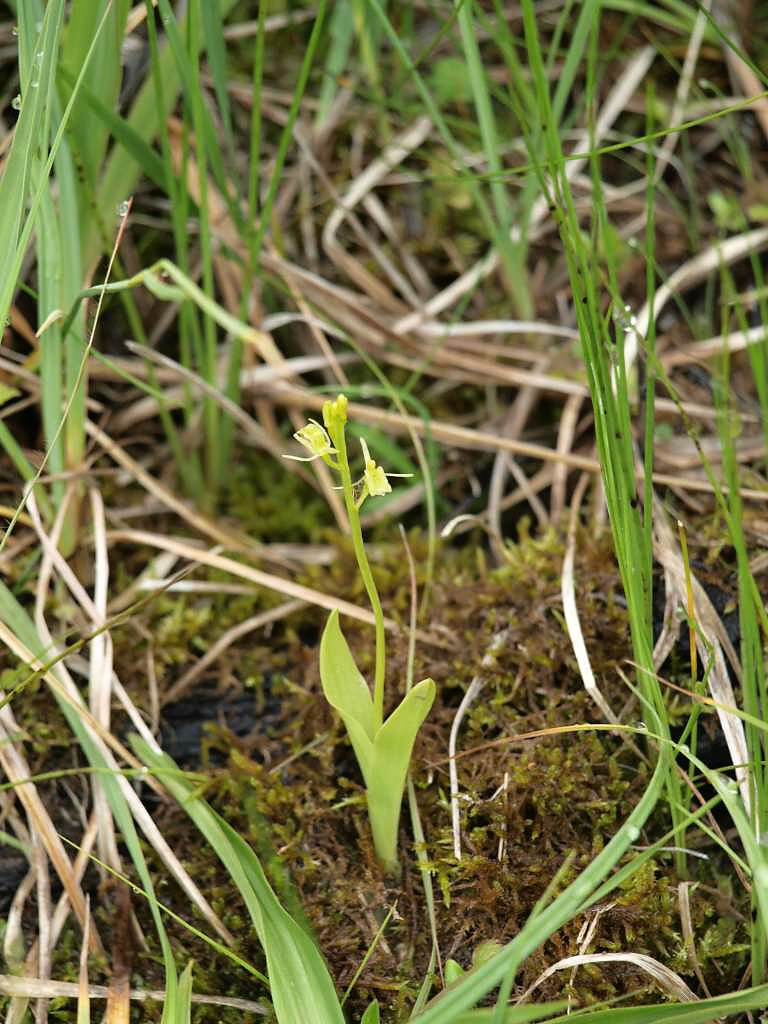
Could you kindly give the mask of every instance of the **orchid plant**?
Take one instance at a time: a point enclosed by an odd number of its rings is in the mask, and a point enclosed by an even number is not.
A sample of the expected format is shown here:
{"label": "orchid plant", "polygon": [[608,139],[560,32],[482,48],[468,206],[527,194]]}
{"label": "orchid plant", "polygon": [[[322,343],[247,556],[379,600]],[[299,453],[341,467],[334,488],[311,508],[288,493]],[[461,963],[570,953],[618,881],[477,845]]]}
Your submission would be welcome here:
{"label": "orchid plant", "polygon": [[366,442],[362,439],[363,476],[353,481],[347,450],[345,434],[348,402],[343,394],[323,405],[323,425],[312,420],[293,436],[309,452],[308,456],[286,456],[303,461],[320,459],[339,476],[348,516],[355,555],[373,611],[375,626],[375,658],[373,694],[358,668],[341,629],[338,610],[331,613],[324,630],[320,647],[320,676],[325,697],[344,722],[365,782],[369,818],[376,852],[386,871],[398,872],[397,839],[400,812],[409,764],[416,736],[430,709],[435,695],[435,683],[428,678],[413,686],[385,720],[384,715],[384,693],[386,658],[384,613],[365,549],[359,511],[368,498],[385,495],[392,490],[389,477],[371,456]]}

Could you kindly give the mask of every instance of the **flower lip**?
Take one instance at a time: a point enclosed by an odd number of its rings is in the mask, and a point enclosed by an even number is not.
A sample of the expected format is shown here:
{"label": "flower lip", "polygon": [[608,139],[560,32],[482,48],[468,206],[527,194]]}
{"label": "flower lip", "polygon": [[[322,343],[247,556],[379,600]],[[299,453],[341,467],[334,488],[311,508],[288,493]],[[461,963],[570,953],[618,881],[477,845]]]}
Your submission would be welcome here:
{"label": "flower lip", "polygon": [[313,461],[317,459],[336,454],[337,450],[332,446],[330,437],[324,427],[315,420],[310,420],[307,424],[293,435],[298,442],[311,453],[308,457],[287,455],[283,457],[296,461]]}

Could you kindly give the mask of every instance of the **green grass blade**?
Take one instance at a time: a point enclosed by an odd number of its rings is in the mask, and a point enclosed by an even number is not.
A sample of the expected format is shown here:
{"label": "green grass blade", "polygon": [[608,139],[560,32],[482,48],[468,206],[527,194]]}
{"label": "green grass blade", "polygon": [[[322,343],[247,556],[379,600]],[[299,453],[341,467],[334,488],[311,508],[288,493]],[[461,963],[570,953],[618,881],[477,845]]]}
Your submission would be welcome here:
{"label": "green grass blade", "polygon": [[[161,188],[166,188],[165,163],[149,144],[144,136],[126,119],[105,103],[101,97],[86,86],[81,84],[79,90],[81,102],[102,122],[114,141],[120,144],[131,157],[140,166],[140,172]],[[60,70],[60,79],[71,86],[75,80],[65,68]],[[93,123],[92,115],[89,120]]]}
{"label": "green grass blade", "polygon": [[[160,54],[156,72],[163,81],[163,106],[158,105],[154,77],[148,76],[136,98],[127,119],[128,123],[140,137],[150,143],[161,134],[161,127],[174,105],[181,85],[181,78],[172,49],[166,47]],[[99,182],[97,198],[98,216],[106,223],[111,222],[115,211],[121,202],[133,193],[142,171],[141,164],[118,144],[108,156],[104,170]],[[84,265],[88,267],[92,266],[101,254],[103,247],[97,223],[91,223],[83,238]],[[236,0],[219,0],[222,18],[234,7]],[[181,32],[185,31],[185,22],[181,21]]]}
{"label": "green grass blade", "polygon": [[464,154],[446,120],[442,114],[424,80],[410,56],[379,0],[367,0],[368,5],[381,25],[385,35],[413,80],[424,106],[450,153],[456,168],[455,173],[467,186],[470,191],[489,238],[502,251],[504,243],[492,212],[480,188],[478,177],[467,169]]}
{"label": "green grass blade", "polygon": [[[88,3],[78,2],[72,3],[61,53],[61,69],[68,73],[65,83],[64,99],[69,98],[71,86],[83,64],[101,19],[106,15],[105,25],[99,34],[97,46],[90,59],[83,83],[90,92],[97,93],[107,107],[114,107],[118,99],[122,75],[122,45],[126,19],[130,5],[129,0],[92,0]],[[84,167],[97,168],[101,166],[108,143],[109,133],[105,124],[94,124],[87,107],[79,97],[72,112],[68,130],[74,141]],[[82,215],[87,216],[89,211],[82,209]]]}
{"label": "green grass blade", "polygon": [[708,1024],[734,1014],[743,1014],[749,1011],[764,1009],[768,1002],[768,986],[763,986],[689,1003],[620,1008],[577,1012],[551,1019],[548,1024]]}
{"label": "green grass blade", "polygon": [[47,115],[55,96],[55,74],[64,9],[63,0],[52,0],[46,8],[39,34],[35,33],[34,19],[26,16],[24,4],[19,12],[19,43],[21,56],[26,48],[29,54],[44,54],[35,68],[36,78],[32,78],[31,60],[21,60],[21,105],[13,139],[0,182],[0,323],[7,318],[32,223],[32,212],[27,215],[25,232],[23,216],[32,182],[33,162],[40,150],[47,151]]}
{"label": "green grass blade", "polygon": [[227,86],[228,78],[226,47],[223,31],[223,16],[219,3],[208,0],[202,0],[200,7],[203,34],[217,102],[223,128],[226,147],[231,166],[234,166],[235,144],[231,108]]}
{"label": "green grass blade", "polygon": [[277,899],[255,854],[238,834],[195,794],[194,789],[170,758],[153,750],[138,736],[131,737],[135,752],[180,803],[225,866],[247,905],[266,956],[271,995],[279,1024],[344,1024],[344,1016],[327,968],[313,940],[287,913]]}
{"label": "green grass blade", "polygon": [[287,119],[279,140],[272,174],[252,246],[254,253],[258,254],[270,221],[273,206],[282,177],[284,164],[293,135],[293,130],[318,46],[322,37],[322,32],[327,4],[327,0],[320,0],[312,30],[303,58]]}
{"label": "green grass blade", "polygon": [[192,964],[186,966],[179,979],[176,995],[176,1004],[169,1013],[174,1024],[191,1024],[192,998],[193,985]]}
{"label": "green grass blade", "polygon": [[327,117],[338,90],[338,79],[345,70],[354,34],[354,25],[350,0],[336,0],[328,27],[330,43],[325,61],[323,82],[321,87],[315,119],[315,126],[319,131]]}
{"label": "green grass blade", "polygon": [[531,318],[533,308],[526,275],[525,258],[527,249],[522,231],[517,244],[513,243],[511,236],[512,221],[510,203],[502,168],[497,128],[490,96],[485,68],[483,64],[477,39],[477,29],[473,16],[474,0],[454,0],[458,10],[457,19],[484,152],[491,178],[490,189],[494,209],[499,225],[498,238],[501,245],[501,254],[507,274],[507,283],[513,297],[517,314],[523,319]]}

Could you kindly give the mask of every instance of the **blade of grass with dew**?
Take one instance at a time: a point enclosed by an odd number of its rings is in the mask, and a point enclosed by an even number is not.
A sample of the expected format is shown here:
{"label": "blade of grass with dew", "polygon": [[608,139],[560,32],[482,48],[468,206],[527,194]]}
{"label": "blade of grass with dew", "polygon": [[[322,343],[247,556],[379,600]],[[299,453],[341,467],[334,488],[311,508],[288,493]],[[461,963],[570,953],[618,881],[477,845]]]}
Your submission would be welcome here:
{"label": "blade of grass with dew", "polygon": [[[80,371],[84,347],[84,321],[78,316],[64,337],[59,320],[52,320],[40,344],[41,407],[46,447],[51,472],[59,475],[65,468],[76,469],[80,465],[85,449],[85,381]],[[55,194],[44,188],[39,208],[36,230],[38,281],[38,323],[45,323],[52,311],[69,307],[82,284],[81,273],[80,224],[77,177],[67,135],[62,140],[54,160]],[[75,500],[70,506],[61,541],[63,550],[70,551],[76,540],[78,504]],[[54,94],[49,110],[48,131],[54,135],[62,122],[58,97]],[[105,19],[85,75],[99,60],[105,38]],[[33,0],[26,8],[33,17],[42,18],[43,6],[40,0]],[[74,9],[64,35],[65,45],[75,37],[72,23],[75,13]],[[63,497],[63,484],[53,484],[54,506]],[[75,100],[67,130],[71,133],[79,104]],[[62,430],[60,423],[65,398],[69,412]],[[98,23],[97,19],[89,28],[87,42],[93,40]],[[79,58],[81,64],[88,47],[86,43]],[[98,17],[108,19],[108,14],[102,10]],[[38,172],[42,175],[42,168],[38,162]]]}
{"label": "blade of grass with dew", "polygon": [[[51,244],[38,253],[39,301],[52,303],[41,319],[62,302],[59,286],[70,290],[80,261],[71,258],[62,265],[57,254],[58,224],[54,225],[48,180],[54,160],[58,162],[57,176],[61,195],[71,188],[73,177],[62,135],[66,118],[58,116],[54,77],[62,31],[61,4],[49,4],[43,12],[42,4],[23,4],[19,10],[19,50],[22,88],[27,100],[21,102],[21,112],[0,188],[0,238],[4,243],[5,270],[0,288],[0,305],[6,315],[33,225],[38,225]],[[0,439],[23,479],[30,480],[35,474],[3,424]],[[62,230],[77,243],[77,215],[63,198]],[[56,375],[61,375],[61,342],[58,323],[52,323],[51,352],[57,364]],[[43,378],[43,400],[50,426],[52,401],[58,401],[57,416],[61,407],[61,393],[54,395]],[[84,76],[100,35],[97,30],[84,61],[79,81]],[[26,220],[22,225],[21,216],[28,193],[33,195]],[[48,498],[38,490],[43,512],[49,512]],[[49,151],[48,137],[53,126],[57,130]],[[62,462],[62,445],[53,454],[56,461]],[[42,345],[47,370],[52,368],[51,359],[45,359],[45,341]],[[12,219],[9,215],[12,208],[16,211]],[[71,103],[66,114],[73,112]]]}
{"label": "blade of grass with dew", "polygon": [[268,882],[258,859],[245,841],[198,796],[184,775],[170,758],[153,750],[139,737],[132,735],[131,740],[135,752],[182,806],[226,868],[247,906],[266,957],[271,996],[279,1024],[344,1024],[343,1012],[326,966],[315,943],[281,906]]}
{"label": "blade of grass with dew", "polygon": [[[31,211],[27,216],[27,233],[23,232],[24,213],[32,182],[33,162],[40,151],[47,151],[47,115],[55,92],[55,74],[64,10],[63,0],[53,0],[46,7],[39,33],[24,4],[19,11],[19,42],[22,86],[29,86],[18,99],[19,116],[14,131],[9,153],[4,163],[0,187],[0,323],[6,321],[31,226]],[[43,57],[36,66],[36,88],[31,88],[32,69],[24,58],[25,52],[31,54],[43,53]]]}
{"label": "blade of grass with dew", "polygon": [[[24,199],[30,180],[31,161],[39,143],[45,143],[47,134],[36,134],[44,120],[44,115],[53,97],[53,74],[61,25],[61,3],[55,2],[47,5],[36,41],[35,52],[44,54],[38,64],[37,88],[29,90],[32,99],[26,108],[20,99],[21,111],[0,185],[0,239],[4,262],[0,276],[0,323],[6,320],[24,256],[35,223],[42,198],[48,187],[48,181],[55,158],[63,139],[64,131],[73,108],[79,84],[83,79],[104,23],[103,18],[94,36],[48,153],[43,171],[38,177],[27,207]],[[21,211],[26,209],[26,218],[21,218]]]}
{"label": "blade of grass with dew", "polygon": [[[106,21],[96,49],[89,63],[83,83],[88,90],[99,95],[103,103],[113,109],[117,105],[122,77],[122,41],[131,0],[97,0],[97,2],[72,3],[61,53],[61,69],[69,73],[65,81],[73,81],[82,65],[101,18],[106,14]],[[82,165],[92,173],[102,165],[109,140],[109,130],[105,124],[94,124],[86,104],[77,99],[67,131],[75,141]],[[84,220],[91,212],[83,208],[80,213]],[[65,101],[69,96],[66,84],[62,97]]]}
{"label": "blade of grass with dew", "polygon": [[[181,81],[174,55],[170,48],[166,48],[158,53],[156,71],[163,83],[163,105],[159,107],[153,76],[148,75],[131,107],[127,120],[136,133],[149,143],[159,136],[161,127],[175,103]],[[133,191],[142,171],[140,164],[118,144],[108,155],[98,185],[97,205],[98,215],[105,223],[111,221],[114,211]],[[82,239],[84,266],[91,267],[100,256],[103,246],[95,215]],[[236,0],[217,0],[224,18],[235,5]],[[186,22],[183,17],[178,25],[182,34],[186,29]],[[154,11],[150,9],[147,14],[154,20]]]}

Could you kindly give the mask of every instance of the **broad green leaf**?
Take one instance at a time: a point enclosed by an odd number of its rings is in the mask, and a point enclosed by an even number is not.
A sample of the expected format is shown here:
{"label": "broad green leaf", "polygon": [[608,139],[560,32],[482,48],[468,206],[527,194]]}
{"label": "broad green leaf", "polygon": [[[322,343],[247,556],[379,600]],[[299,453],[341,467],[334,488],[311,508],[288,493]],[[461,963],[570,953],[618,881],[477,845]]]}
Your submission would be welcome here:
{"label": "broad green leaf", "polygon": [[464,975],[466,971],[455,959],[447,959],[444,965],[444,974],[446,987],[456,981]]}
{"label": "broad green leaf", "polygon": [[430,709],[435,696],[435,683],[431,680],[424,680],[411,689],[400,704],[374,734],[374,709],[368,685],[359,671],[340,628],[338,611],[334,610],[329,617],[321,640],[320,659],[321,680],[326,699],[340,714],[350,737],[366,786],[370,822],[377,854],[388,867],[394,869],[397,863],[397,833],[404,788],[414,742],[419,729]]}
{"label": "broad green leaf", "polygon": [[397,832],[405,783],[415,738],[433,703],[436,688],[432,679],[426,679],[414,686],[377,732],[373,746],[373,761],[366,778],[369,814],[376,851],[386,865],[393,867],[397,862]]}
{"label": "broad green leaf", "polygon": [[374,742],[377,752],[377,756],[394,757],[407,745],[410,753],[416,735],[431,708],[436,692],[436,687],[433,679],[427,678],[415,685],[405,696],[401,703],[390,715],[376,734]]}
{"label": "broad green leaf", "polygon": [[380,1020],[380,1014],[378,1000],[373,1000],[364,1013],[361,1019],[361,1024],[379,1024]]}
{"label": "broad green leaf", "polygon": [[320,672],[323,689],[326,699],[340,714],[346,726],[349,718],[362,728],[371,742],[374,738],[374,718],[373,703],[368,685],[357,667],[340,627],[338,610],[330,613],[321,641],[320,650]]}

